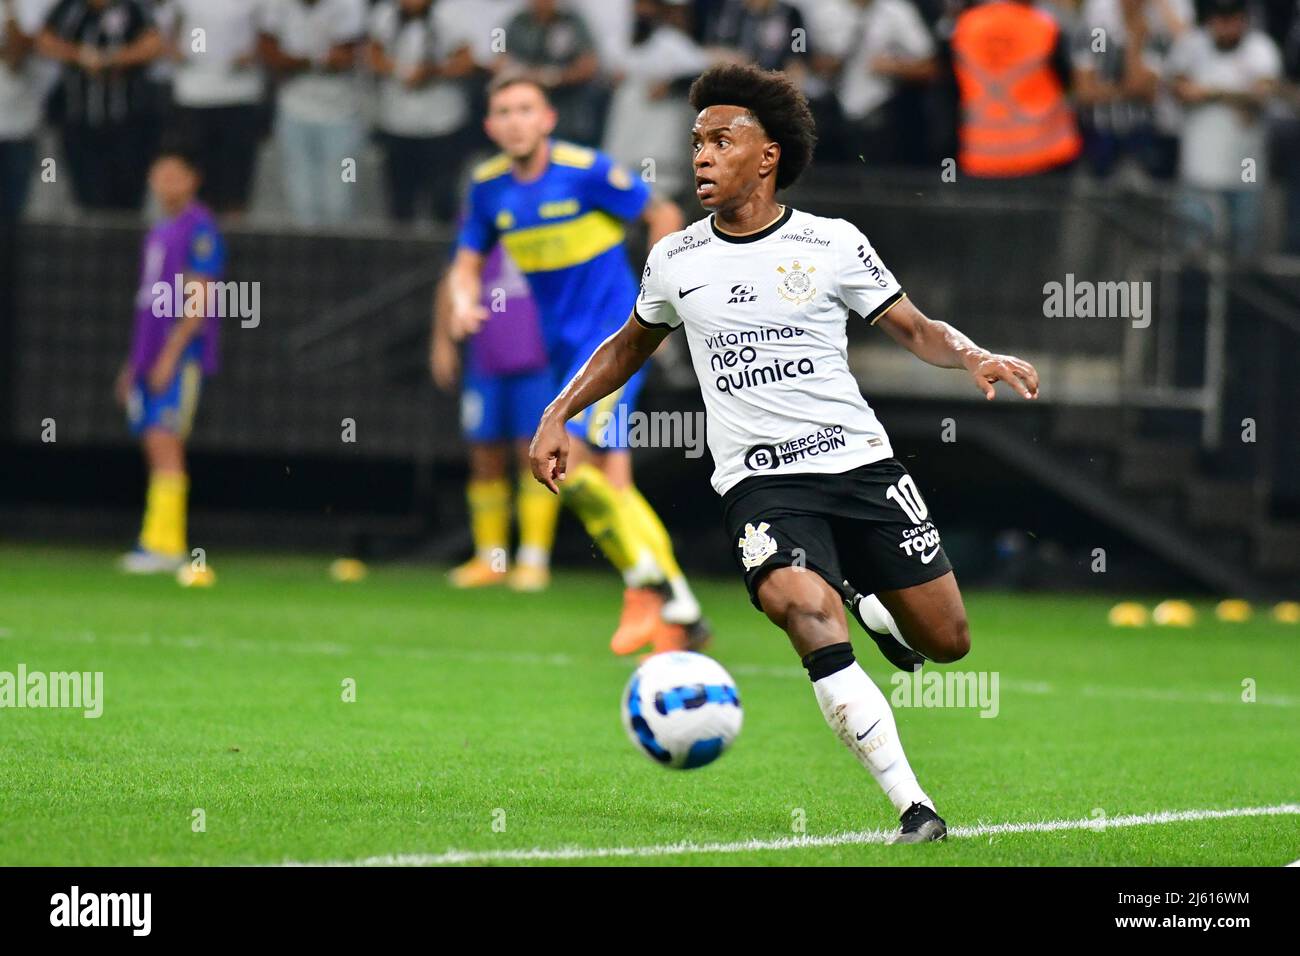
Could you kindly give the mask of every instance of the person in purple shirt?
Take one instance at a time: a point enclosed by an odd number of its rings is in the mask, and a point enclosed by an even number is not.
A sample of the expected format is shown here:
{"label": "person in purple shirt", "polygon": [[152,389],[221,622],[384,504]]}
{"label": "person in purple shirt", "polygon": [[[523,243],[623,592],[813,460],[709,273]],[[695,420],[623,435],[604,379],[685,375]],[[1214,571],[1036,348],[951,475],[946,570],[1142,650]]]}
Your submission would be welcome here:
{"label": "person in purple shirt", "polygon": [[[490,316],[467,344],[461,396],[461,423],[469,448],[470,475],[467,491],[475,556],[449,573],[453,587],[473,587],[504,582],[517,591],[539,591],[549,584],[549,561],[559,509],[559,500],[531,478],[527,452],[529,441],[555,388],[536,307],[525,278],[498,244],[491,252],[484,265],[482,304]],[[435,383],[448,393],[456,387],[460,358],[445,323],[450,309],[445,282],[439,285],[431,361]],[[512,569],[506,573],[510,526],[510,483],[508,477],[513,444],[519,475],[515,505],[520,543]]]}
{"label": "person in purple shirt", "polygon": [[145,513],[137,546],[120,560],[122,569],[131,573],[187,572],[186,583],[211,583],[211,571],[187,565],[186,523],[188,484],[184,446],[190,430],[203,378],[218,371],[218,318],[208,306],[219,298],[208,294],[224,272],[225,247],[211,212],[195,199],[200,183],[199,166],[182,144],[165,144],[149,170],[149,188],[165,216],[149,232],[143,245],[141,273],[130,353],[116,380],[116,397],[125,408],[132,434],[141,441],[149,475]]}

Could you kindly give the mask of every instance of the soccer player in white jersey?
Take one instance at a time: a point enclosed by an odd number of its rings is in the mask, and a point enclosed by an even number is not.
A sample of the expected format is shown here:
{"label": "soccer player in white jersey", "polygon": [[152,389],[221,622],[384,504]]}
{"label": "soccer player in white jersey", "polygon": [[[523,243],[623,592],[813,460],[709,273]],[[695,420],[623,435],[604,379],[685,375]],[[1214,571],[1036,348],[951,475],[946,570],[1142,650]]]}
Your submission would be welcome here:
{"label": "soccer player in white jersey", "polygon": [[1031,365],[1012,356],[990,354],[948,324],[928,319],[913,305],[862,233],[848,221],[812,216],[779,204],[775,194],[795,181],[811,159],[816,133],[805,99],[782,73],[732,65],[711,68],[692,85],[691,101],[698,114],[692,132],[697,198],[711,216],[657,242],[649,256],[635,310],[621,330],[602,343],[545,412],[529,451],[534,475],[554,492],[565,477],[569,451],[564,422],[625,383],[679,325],[685,329],[708,415],[708,439],[729,539],[754,604],[786,633],[813,681],[815,696],[829,725],[873,776],[902,817],[895,843],[942,840],[947,828],[907,762],[887,699],[855,660],[841,603],[846,604],[892,663],[901,668],[956,661],[969,652],[970,638],[962,598],[928,508],[850,372],[846,351],[846,324],[855,312],[930,365],[964,370],[989,400],[1000,380],[1026,399],[1036,398],[1039,378]]}

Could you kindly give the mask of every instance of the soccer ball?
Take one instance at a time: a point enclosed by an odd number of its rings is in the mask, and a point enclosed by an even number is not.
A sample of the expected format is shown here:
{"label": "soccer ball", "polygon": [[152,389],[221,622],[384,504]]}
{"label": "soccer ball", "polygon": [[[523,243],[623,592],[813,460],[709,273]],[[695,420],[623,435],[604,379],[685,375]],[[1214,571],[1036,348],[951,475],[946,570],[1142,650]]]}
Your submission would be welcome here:
{"label": "soccer ball", "polygon": [[713,762],[729,747],[742,728],[743,712],[735,682],[721,665],[707,656],[691,652],[669,652],[655,655],[646,660],[631,677],[622,698],[622,717],[625,729],[636,747],[661,766],[679,769],[693,769]]}

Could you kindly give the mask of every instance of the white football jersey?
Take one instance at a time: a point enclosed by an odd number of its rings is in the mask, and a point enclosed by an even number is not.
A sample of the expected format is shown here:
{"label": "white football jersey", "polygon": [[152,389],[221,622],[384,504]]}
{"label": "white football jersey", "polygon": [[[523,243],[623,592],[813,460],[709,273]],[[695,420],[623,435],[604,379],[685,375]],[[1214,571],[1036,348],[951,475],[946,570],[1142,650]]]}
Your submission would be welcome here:
{"label": "white football jersey", "polygon": [[684,327],[707,412],[707,441],[716,467],[711,482],[720,496],[742,479],[755,474],[839,473],[893,456],[889,439],[850,371],[847,358],[847,321],[852,310],[873,323],[905,295],[862,233],[848,221],[815,216],[786,207],[782,217],[769,228],[745,237],[728,236],[715,228],[711,216],[658,241],[649,256],[634,314],[646,327]]}

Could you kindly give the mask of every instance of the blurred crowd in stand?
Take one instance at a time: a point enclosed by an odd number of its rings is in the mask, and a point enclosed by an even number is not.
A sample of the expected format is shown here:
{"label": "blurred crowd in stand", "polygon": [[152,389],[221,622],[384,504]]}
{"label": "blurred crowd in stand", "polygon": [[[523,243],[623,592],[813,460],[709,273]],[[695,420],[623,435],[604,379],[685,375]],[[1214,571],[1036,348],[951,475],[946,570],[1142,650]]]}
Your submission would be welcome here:
{"label": "blurred crowd in stand", "polygon": [[467,162],[489,149],[481,125],[486,83],[500,71],[527,72],[547,88],[560,116],[556,137],[604,149],[673,196],[690,185],[688,84],[711,63],[744,60],[795,74],[819,122],[818,169],[851,165],[955,172],[963,178],[1016,179],[1065,175],[1135,185],[1169,182],[1191,229],[1216,235],[1242,256],[1255,250],[1269,185],[1285,189],[1284,245],[1300,253],[1300,4],[1295,0],[995,0],[977,4],[939,0],[0,0],[0,219],[16,219],[51,168],[66,171],[72,199],[81,209],[136,210],[143,205],[146,167],[164,132],[179,131],[202,157],[205,200],[224,217],[250,211],[260,159],[274,163],[291,221],[309,227],[348,223],[358,215],[348,165],[373,146],[382,157],[386,212],[397,222],[454,220]]}

